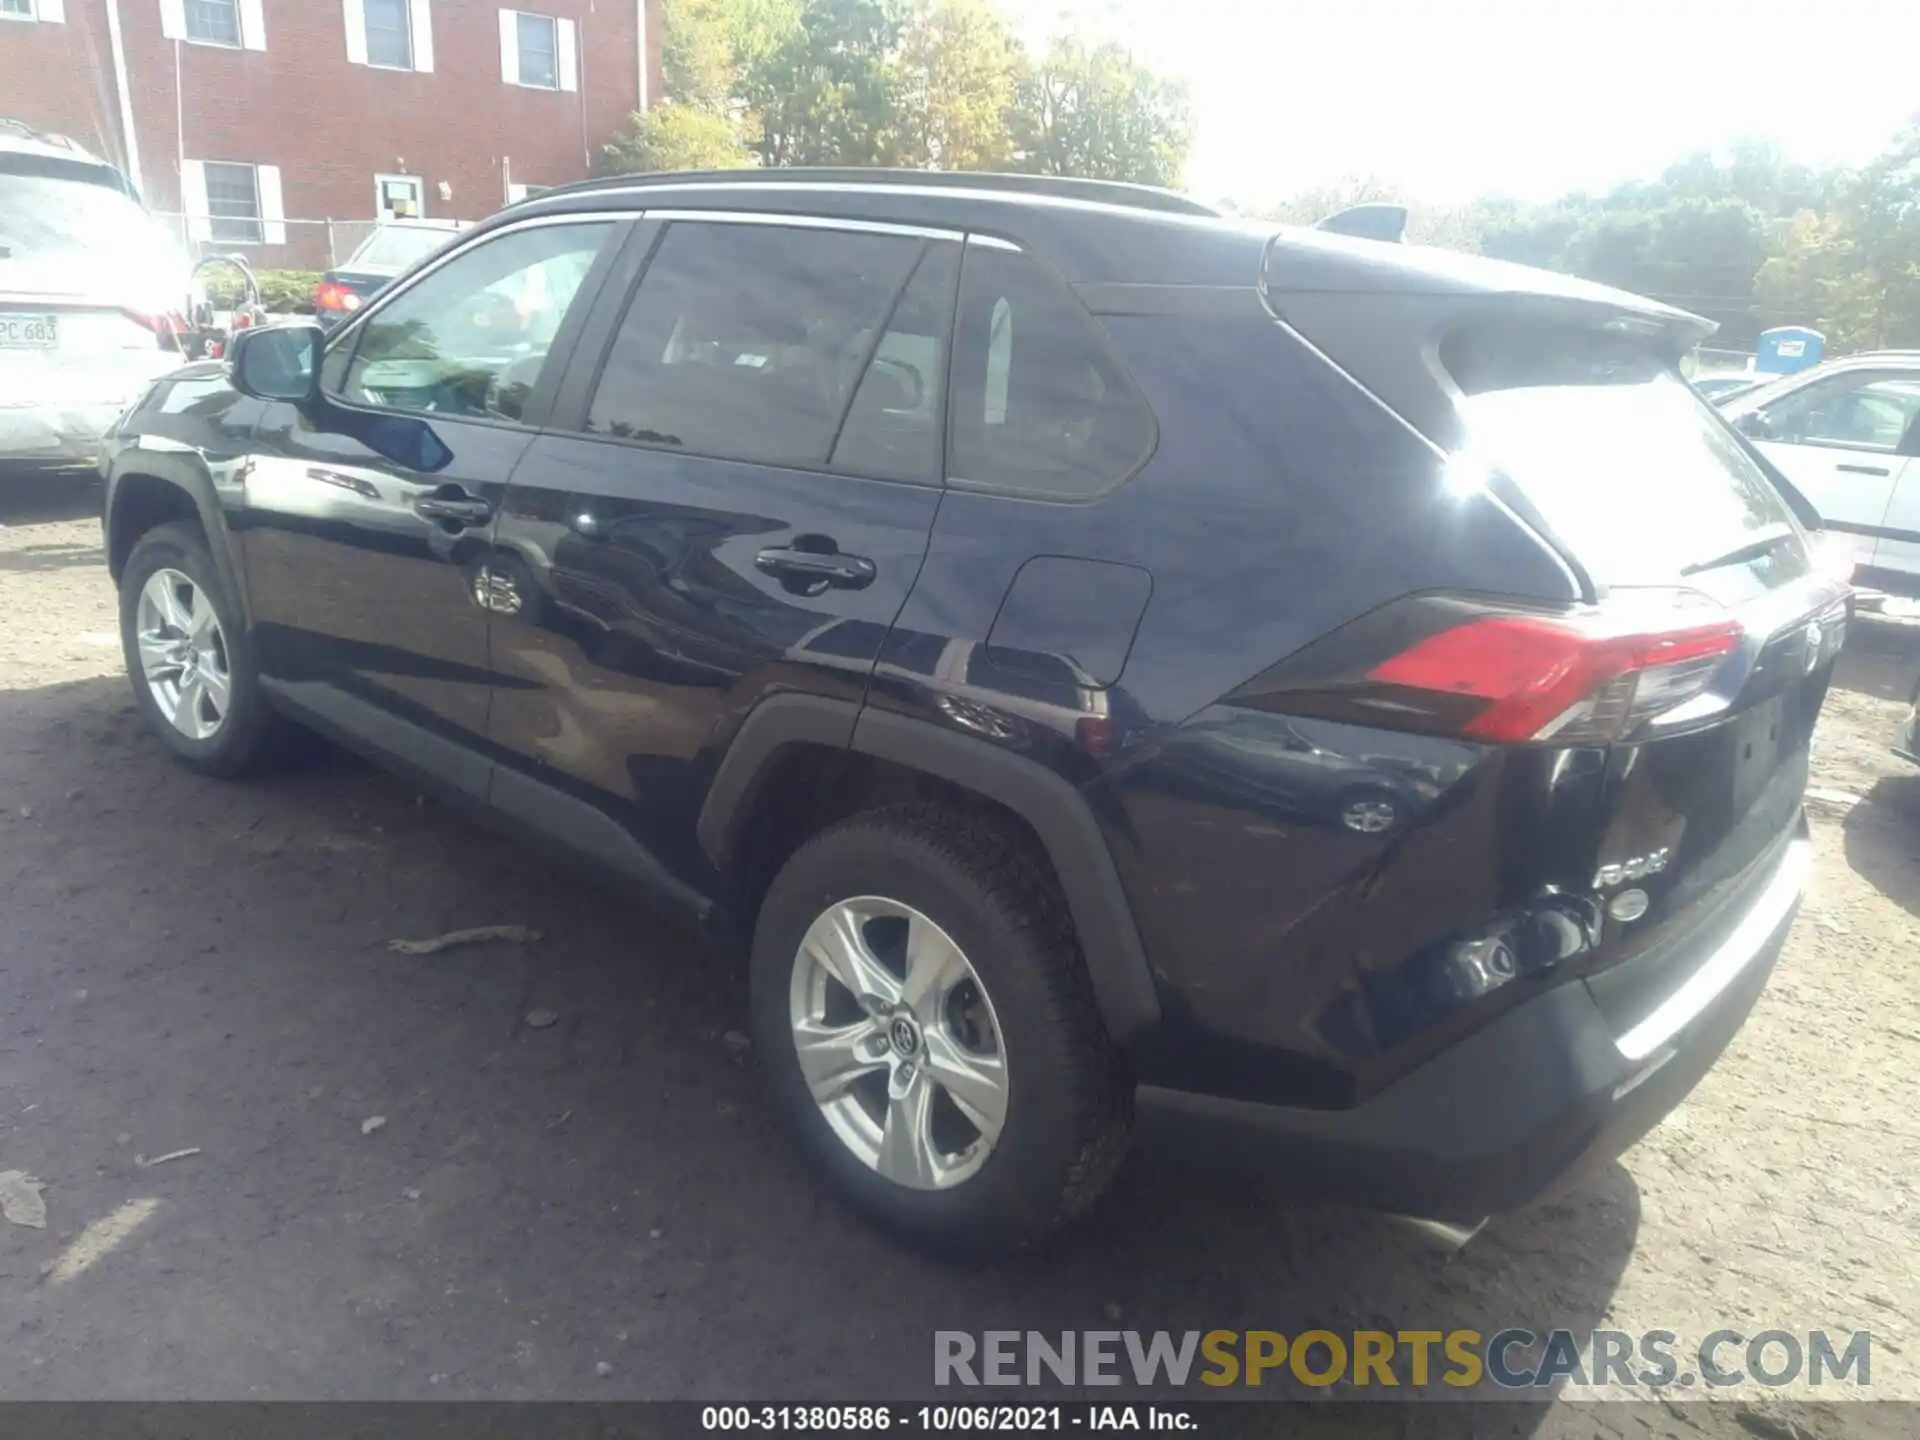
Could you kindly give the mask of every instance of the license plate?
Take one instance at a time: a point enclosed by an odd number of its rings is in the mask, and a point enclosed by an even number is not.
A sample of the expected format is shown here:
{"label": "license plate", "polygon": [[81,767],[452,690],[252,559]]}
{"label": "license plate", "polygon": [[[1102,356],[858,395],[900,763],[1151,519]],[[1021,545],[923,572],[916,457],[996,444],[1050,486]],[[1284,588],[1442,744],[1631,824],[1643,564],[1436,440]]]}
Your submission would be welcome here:
{"label": "license plate", "polygon": [[59,322],[57,316],[42,314],[0,314],[0,349],[55,349],[59,343]]}

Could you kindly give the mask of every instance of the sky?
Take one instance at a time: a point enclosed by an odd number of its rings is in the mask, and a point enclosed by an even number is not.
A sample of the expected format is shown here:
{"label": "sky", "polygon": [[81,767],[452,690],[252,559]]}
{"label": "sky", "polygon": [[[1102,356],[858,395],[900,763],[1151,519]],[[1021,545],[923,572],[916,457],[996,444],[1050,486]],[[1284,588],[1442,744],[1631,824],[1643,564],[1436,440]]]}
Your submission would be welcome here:
{"label": "sky", "polygon": [[1132,48],[1136,59],[1188,81],[1198,121],[1185,187],[1200,197],[1254,204],[1355,175],[1397,183],[1409,197],[1442,204],[1493,193],[1530,201],[1655,175],[1678,156],[1745,136],[1773,137],[1793,160],[1856,164],[1878,152],[1920,107],[1920,0],[1430,0],[1009,0],[1027,26],[1052,30],[1071,5]]}

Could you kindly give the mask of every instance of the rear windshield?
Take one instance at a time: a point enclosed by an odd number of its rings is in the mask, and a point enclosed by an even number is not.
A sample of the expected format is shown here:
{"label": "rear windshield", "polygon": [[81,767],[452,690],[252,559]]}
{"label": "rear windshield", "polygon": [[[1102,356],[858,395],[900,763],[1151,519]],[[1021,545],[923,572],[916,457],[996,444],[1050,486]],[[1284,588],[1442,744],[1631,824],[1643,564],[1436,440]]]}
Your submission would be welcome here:
{"label": "rear windshield", "polygon": [[1762,470],[1701,396],[1664,360],[1628,339],[1574,332],[1481,329],[1454,335],[1441,348],[1441,360],[1464,393],[1461,408],[1473,457],[1507,474],[1598,581],[1610,585],[1666,584],[1725,560],[1767,561],[1769,549],[1797,553],[1802,537],[1788,506]]}
{"label": "rear windshield", "polygon": [[107,167],[26,155],[0,155],[0,259],[17,259],[82,252],[108,254],[139,245],[141,235],[151,244],[154,226],[140,206],[121,189],[118,175]]}
{"label": "rear windshield", "polygon": [[361,265],[382,268],[403,269],[435,250],[450,237],[452,231],[435,228],[404,226],[386,226],[379,230],[357,250],[346,268]]}

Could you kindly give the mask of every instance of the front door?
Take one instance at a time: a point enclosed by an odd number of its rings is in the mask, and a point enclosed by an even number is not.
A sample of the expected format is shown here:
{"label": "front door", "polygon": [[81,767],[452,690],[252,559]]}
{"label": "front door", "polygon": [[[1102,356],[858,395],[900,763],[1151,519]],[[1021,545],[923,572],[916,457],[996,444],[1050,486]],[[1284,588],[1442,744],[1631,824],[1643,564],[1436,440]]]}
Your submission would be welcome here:
{"label": "front door", "polygon": [[1915,570],[1915,545],[1901,540],[1891,510],[1912,450],[1909,440],[1920,435],[1920,373],[1860,370],[1817,379],[1743,418],[1742,425],[1765,454],[1809,500],[1830,529],[1852,536],[1856,561],[1860,566]]}
{"label": "front door", "polygon": [[255,431],[243,505],[236,514],[261,665],[269,684],[315,719],[481,793],[486,769],[475,756],[486,732],[490,683],[484,591],[477,584],[493,515],[552,389],[550,356],[565,349],[568,321],[602,251],[610,253],[623,222],[605,218],[591,223],[531,224],[490,235],[455,254],[382,303],[332,343],[323,367],[323,406],[272,405]]}
{"label": "front door", "polygon": [[[882,227],[800,225],[715,218],[648,222],[635,233],[628,265],[652,251],[629,306],[598,305],[605,329],[586,333],[547,432],[534,442],[508,488],[488,569],[500,588],[492,656],[499,678],[489,732],[520,782],[558,788],[612,821],[673,878],[701,888],[708,875],[693,836],[703,789],[742,719],[765,693],[791,687],[860,702],[882,644],[917,575],[940,494],[943,379],[960,246],[957,237]],[[494,785],[498,804],[517,778],[504,757]]]}

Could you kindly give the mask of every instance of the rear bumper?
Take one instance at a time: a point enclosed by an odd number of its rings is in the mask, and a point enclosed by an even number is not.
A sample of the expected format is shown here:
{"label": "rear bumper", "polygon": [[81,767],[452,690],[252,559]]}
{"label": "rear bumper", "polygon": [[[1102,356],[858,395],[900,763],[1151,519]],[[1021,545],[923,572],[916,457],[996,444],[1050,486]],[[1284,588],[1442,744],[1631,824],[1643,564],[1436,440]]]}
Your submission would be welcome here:
{"label": "rear bumper", "polygon": [[1735,1035],[1766,983],[1798,908],[1812,854],[1804,833],[1789,846],[1746,912],[1661,1003],[1623,1033],[1611,1028],[1583,983],[1567,982],[1515,1009],[1363,1103],[1345,1110],[1293,1109],[1142,1086],[1137,1098],[1142,1140],[1155,1148],[1249,1159],[1313,1196],[1468,1226],[1523,1206],[1613,1160],[1652,1128],[1698,1083]]}

